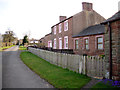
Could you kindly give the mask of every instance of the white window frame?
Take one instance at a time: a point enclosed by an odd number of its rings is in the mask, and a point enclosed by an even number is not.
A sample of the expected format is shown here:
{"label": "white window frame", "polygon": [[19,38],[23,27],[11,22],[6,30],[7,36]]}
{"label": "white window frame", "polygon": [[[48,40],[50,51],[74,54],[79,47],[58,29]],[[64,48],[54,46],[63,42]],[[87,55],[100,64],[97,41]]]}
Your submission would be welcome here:
{"label": "white window frame", "polygon": [[56,49],[56,37],[54,40],[54,49]]}
{"label": "white window frame", "polygon": [[104,45],[104,40],[103,35],[99,35],[95,37],[95,49],[99,50],[103,50],[105,48],[103,47],[102,49],[98,49],[98,38],[101,38],[99,37],[103,38],[103,43]]}
{"label": "white window frame", "polygon": [[68,31],[68,21],[67,19],[64,23],[64,31]]}
{"label": "white window frame", "polygon": [[56,26],[54,26],[53,30],[54,28],[54,36],[56,33]]}
{"label": "white window frame", "polygon": [[[59,49],[62,49],[62,38],[59,38]],[[61,44],[60,42],[61,40]]]}
{"label": "white window frame", "polygon": [[[89,47],[89,37],[84,37],[83,40],[84,46],[83,44],[84,48],[85,49],[87,50],[91,49]],[[85,39],[88,39],[88,49],[86,49],[86,45],[85,47],[86,43],[85,45]]]}
{"label": "white window frame", "polygon": [[63,32],[62,31],[62,23],[60,23],[59,26],[59,33]]}
{"label": "white window frame", "polygon": [[76,40],[78,40],[78,50],[79,48],[79,38],[75,38],[74,41],[74,49],[77,50],[76,47]]}
{"label": "white window frame", "polygon": [[48,47],[52,47],[52,41],[50,41],[52,40],[48,41]]}
{"label": "white window frame", "polygon": [[[69,45],[68,40],[68,36],[65,36],[64,39],[64,49],[68,49],[68,43]],[[67,40],[67,47],[66,44],[66,38]]]}

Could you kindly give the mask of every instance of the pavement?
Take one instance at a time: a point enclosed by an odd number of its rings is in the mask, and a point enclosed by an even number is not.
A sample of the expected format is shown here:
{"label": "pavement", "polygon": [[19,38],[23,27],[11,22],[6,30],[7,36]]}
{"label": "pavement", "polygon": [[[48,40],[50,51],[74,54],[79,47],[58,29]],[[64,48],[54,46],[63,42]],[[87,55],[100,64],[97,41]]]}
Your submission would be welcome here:
{"label": "pavement", "polygon": [[12,47],[4,51],[3,50],[2,57],[2,88],[54,88],[53,86],[48,83],[48,82],[43,79],[42,79],[36,74],[32,71],[21,61],[19,57],[20,53],[19,49],[18,51],[18,46],[13,46],[15,47]]}
{"label": "pavement", "polygon": [[93,78],[91,78],[91,79],[86,85],[81,88],[81,90],[87,89],[90,90],[90,88],[91,88],[99,82],[100,82],[100,80]]}

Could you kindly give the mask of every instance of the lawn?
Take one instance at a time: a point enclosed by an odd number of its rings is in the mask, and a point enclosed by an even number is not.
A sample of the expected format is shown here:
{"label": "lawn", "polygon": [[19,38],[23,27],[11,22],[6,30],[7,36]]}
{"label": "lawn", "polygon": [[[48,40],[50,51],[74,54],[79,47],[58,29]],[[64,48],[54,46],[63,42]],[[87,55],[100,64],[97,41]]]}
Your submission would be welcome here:
{"label": "lawn", "polygon": [[23,46],[19,46],[19,50],[27,50],[27,48]]}
{"label": "lawn", "polygon": [[27,51],[23,52],[21,52],[20,57],[23,62],[32,70],[38,74],[41,78],[43,78],[51,84],[56,88],[81,88],[91,80],[92,79],[84,75],[81,75],[75,72],[71,71],[67,70],[69,69],[64,69],[55,65],[51,64],[43,59]]}
{"label": "lawn", "polygon": [[0,46],[0,51],[10,48],[16,45],[11,45],[13,46],[1,47]]}

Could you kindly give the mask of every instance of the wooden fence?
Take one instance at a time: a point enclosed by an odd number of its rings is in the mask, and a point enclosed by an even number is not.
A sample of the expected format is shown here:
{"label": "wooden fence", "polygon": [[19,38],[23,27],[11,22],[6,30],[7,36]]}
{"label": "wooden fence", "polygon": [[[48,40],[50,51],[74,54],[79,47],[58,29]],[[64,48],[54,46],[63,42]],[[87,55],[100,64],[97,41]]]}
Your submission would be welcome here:
{"label": "wooden fence", "polygon": [[68,68],[70,70],[74,71],[78,73],[87,75],[91,77],[100,78],[106,77],[105,76],[105,58],[103,58],[96,56],[83,56],[71,54],[59,53],[48,51],[40,49],[37,49],[29,47],[28,50],[32,53],[44,59],[52,64],[54,64],[58,66],[60,66],[64,68]]}

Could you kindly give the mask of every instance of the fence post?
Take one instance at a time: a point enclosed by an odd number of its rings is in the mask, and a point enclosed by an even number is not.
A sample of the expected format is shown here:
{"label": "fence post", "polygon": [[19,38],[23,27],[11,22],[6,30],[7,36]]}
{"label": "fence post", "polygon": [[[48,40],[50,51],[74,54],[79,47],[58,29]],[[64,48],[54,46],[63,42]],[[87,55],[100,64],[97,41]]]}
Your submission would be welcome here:
{"label": "fence post", "polygon": [[[81,75],[82,71],[82,59],[81,58],[83,57],[79,56],[79,72]],[[80,59],[81,59],[81,60],[80,61]]]}
{"label": "fence post", "polygon": [[84,74],[87,75],[87,56],[85,55],[83,56],[84,62]]}

